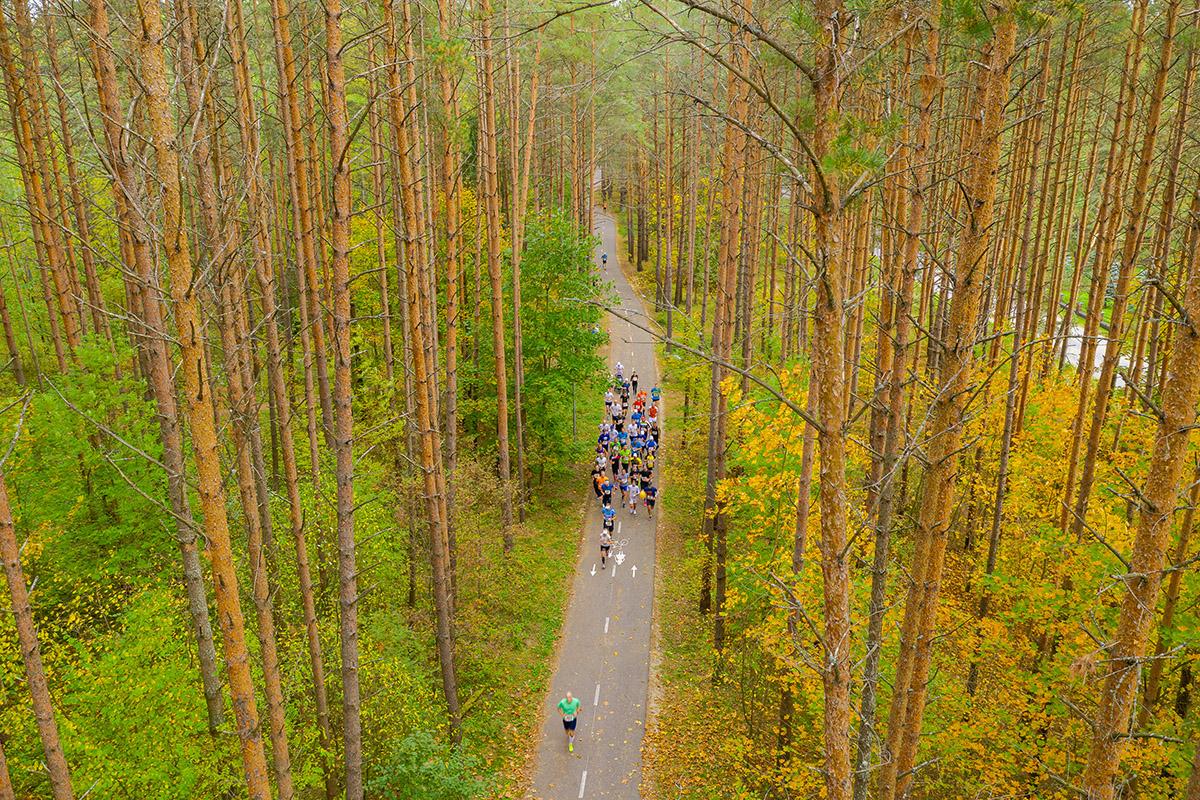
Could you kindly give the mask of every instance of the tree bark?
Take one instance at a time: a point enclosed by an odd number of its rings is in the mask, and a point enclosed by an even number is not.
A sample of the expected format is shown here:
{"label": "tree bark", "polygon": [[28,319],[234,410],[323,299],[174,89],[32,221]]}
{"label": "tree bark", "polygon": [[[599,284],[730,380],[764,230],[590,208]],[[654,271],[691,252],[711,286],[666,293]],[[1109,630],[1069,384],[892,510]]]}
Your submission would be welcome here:
{"label": "tree bark", "polygon": [[331,212],[331,234],[332,256],[330,263],[334,341],[334,435],[338,555],[343,727],[346,800],[363,800],[363,782],[361,700],[359,680],[357,567],[354,531],[354,478],[350,332],[351,321],[349,260],[351,203],[350,146],[340,0],[329,0],[325,3],[327,114],[332,175]]}
{"label": "tree bark", "polygon": [[[1131,205],[1126,226],[1117,282],[1108,324],[1108,332],[1100,374],[1096,387],[1088,438],[1073,513],[1071,529],[1077,539],[1082,538],[1091,492],[1094,484],[1097,455],[1115,379],[1125,332],[1125,318],[1132,281],[1145,228],[1146,212],[1149,202],[1148,181],[1155,150],[1167,77],[1170,69],[1180,0],[1168,0],[1165,12],[1165,25],[1158,68],[1154,79],[1131,199]],[[1099,265],[1106,268],[1107,261]]]}
{"label": "tree bark", "polygon": [[[0,472],[0,556],[8,585],[12,611],[25,671],[25,681],[30,693],[35,721],[45,756],[45,765],[55,800],[70,800],[74,797],[68,765],[62,748],[42,658],[26,581],[20,561],[20,548],[17,543],[5,480]],[[13,796],[5,765],[0,784],[8,783],[8,797]]]}
{"label": "tree bark", "polygon": [[215,735],[224,723],[224,709],[206,592],[197,544],[198,527],[193,520],[187,496],[182,433],[175,390],[171,377],[173,369],[167,348],[160,293],[149,231],[143,215],[143,200],[124,146],[123,114],[117,86],[115,59],[109,47],[109,24],[104,0],[92,0],[90,19],[93,38],[92,61],[104,131],[108,165],[116,214],[120,227],[127,282],[139,291],[130,298],[139,301],[130,311],[143,324],[138,350],[145,355],[144,373],[153,394],[167,480],[167,492],[180,551],[192,630],[195,636],[210,733]]}
{"label": "tree bark", "polygon": [[[208,370],[187,231],[184,225],[177,137],[170,102],[162,40],[164,36],[159,5],[153,0],[138,0],[140,23],[136,33],[157,175],[162,185],[162,244],[165,250],[182,360],[182,376],[187,415],[191,429],[201,505],[204,516],[218,610],[248,792],[252,800],[269,800],[270,792],[236,576],[233,560],[215,424],[214,401],[208,387]],[[104,0],[94,0],[95,6],[101,6]]]}
{"label": "tree bark", "polygon": [[939,62],[941,1],[932,0],[910,38],[910,44],[923,30],[922,71],[913,92],[919,119],[909,154],[907,146],[902,152],[898,171],[909,171],[909,194],[905,200],[899,283],[893,299],[886,344],[881,340],[881,353],[886,347],[887,359],[880,358],[880,384],[887,392],[876,396],[886,410],[886,418],[879,421],[882,430],[878,498],[875,510],[875,534],[869,614],[860,709],[860,724],[856,745],[853,792],[854,800],[864,800],[869,787],[871,754],[877,734],[877,691],[883,640],[883,622],[888,607],[886,589],[893,519],[896,503],[896,486],[907,436],[905,428],[906,404],[905,391],[913,292],[919,257],[929,177],[929,154],[934,110],[941,93]]}
{"label": "tree bark", "polygon": [[1187,260],[1187,279],[1182,300],[1183,317],[1176,333],[1167,379],[1162,392],[1162,410],[1146,480],[1139,495],[1138,523],[1128,573],[1121,578],[1124,588],[1115,639],[1106,647],[1106,672],[1093,725],[1093,738],[1082,787],[1090,800],[1108,800],[1115,797],[1117,779],[1139,677],[1157,607],[1157,602],[1164,576],[1163,567],[1184,468],[1191,429],[1195,424],[1197,403],[1200,398],[1200,274],[1200,190],[1192,196],[1189,239],[1183,250]]}
{"label": "tree bark", "polygon": [[[509,552],[513,546],[512,517],[513,507],[509,445],[507,369],[504,321],[504,302],[502,285],[501,236],[498,178],[497,121],[492,51],[492,12],[490,0],[479,0],[480,28],[479,52],[483,76],[481,130],[485,211],[487,220],[488,270],[491,286],[491,300],[497,407],[498,468],[501,487],[501,528],[504,551]],[[574,221],[578,222],[578,203],[574,207]]]}
{"label": "tree bark", "polygon": [[976,105],[979,111],[964,128],[963,159],[970,167],[962,188],[964,199],[963,220],[954,272],[955,289],[950,304],[938,391],[933,401],[928,450],[928,462],[917,525],[911,584],[907,597],[890,714],[887,748],[880,776],[880,797],[884,800],[906,796],[911,784],[922,725],[937,614],[937,607],[955,485],[968,391],[974,376],[974,345],[992,224],[1012,56],[1015,48],[1016,18],[1007,3],[992,3],[993,35],[987,46],[986,61],[976,67]]}

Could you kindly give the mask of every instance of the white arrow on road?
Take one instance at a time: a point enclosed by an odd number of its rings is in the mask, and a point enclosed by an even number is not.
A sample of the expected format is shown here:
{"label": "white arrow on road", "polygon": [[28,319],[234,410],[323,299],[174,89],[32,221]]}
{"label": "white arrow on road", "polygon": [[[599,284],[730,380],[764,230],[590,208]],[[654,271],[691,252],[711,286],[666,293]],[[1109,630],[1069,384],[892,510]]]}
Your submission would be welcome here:
{"label": "white arrow on road", "polygon": [[631,568],[632,573],[632,577],[636,577],[637,566],[633,565]]}
{"label": "white arrow on road", "polygon": [[593,563],[590,574],[593,576],[596,574],[596,565]]}

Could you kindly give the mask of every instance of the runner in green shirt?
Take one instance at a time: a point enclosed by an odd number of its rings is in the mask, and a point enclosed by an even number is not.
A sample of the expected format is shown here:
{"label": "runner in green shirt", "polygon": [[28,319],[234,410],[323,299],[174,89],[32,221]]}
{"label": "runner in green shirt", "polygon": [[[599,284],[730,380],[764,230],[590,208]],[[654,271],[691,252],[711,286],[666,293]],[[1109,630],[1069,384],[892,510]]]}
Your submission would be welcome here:
{"label": "runner in green shirt", "polygon": [[568,691],[565,697],[558,702],[557,707],[562,717],[564,729],[567,735],[569,752],[573,752],[574,746],[574,739],[577,721],[576,716],[580,706],[580,701],[573,697],[572,693]]}

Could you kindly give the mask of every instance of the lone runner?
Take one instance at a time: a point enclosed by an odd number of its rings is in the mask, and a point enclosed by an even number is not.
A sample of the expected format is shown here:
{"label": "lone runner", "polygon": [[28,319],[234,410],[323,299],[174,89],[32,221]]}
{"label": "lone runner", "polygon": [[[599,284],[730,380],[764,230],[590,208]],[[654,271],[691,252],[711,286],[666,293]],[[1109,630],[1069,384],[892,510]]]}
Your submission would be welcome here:
{"label": "lone runner", "polygon": [[580,706],[580,701],[573,697],[572,693],[568,691],[565,697],[558,702],[557,707],[562,716],[564,730],[566,734],[568,742],[568,751],[573,753],[574,747],[574,740],[577,721],[577,713]]}

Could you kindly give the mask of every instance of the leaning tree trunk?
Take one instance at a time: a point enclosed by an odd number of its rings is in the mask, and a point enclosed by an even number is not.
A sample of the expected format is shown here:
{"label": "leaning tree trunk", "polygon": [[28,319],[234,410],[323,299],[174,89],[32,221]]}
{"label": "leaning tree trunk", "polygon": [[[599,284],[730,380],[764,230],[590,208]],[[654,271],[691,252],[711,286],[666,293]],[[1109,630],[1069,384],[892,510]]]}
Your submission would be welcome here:
{"label": "leaning tree trunk", "polygon": [[1191,429],[1195,425],[1197,404],[1200,394],[1200,288],[1200,189],[1193,194],[1190,212],[1192,219],[1185,251],[1187,262],[1187,279],[1167,379],[1163,388],[1161,414],[1146,480],[1139,495],[1139,520],[1128,571],[1121,579],[1124,587],[1115,640],[1106,646],[1106,674],[1093,724],[1093,738],[1082,786],[1090,800],[1110,800],[1116,796],[1116,783],[1142,667],[1164,576],[1164,563],[1183,475]]}
{"label": "leaning tree trunk", "polygon": [[[31,695],[34,717],[46,759],[45,766],[55,800],[71,800],[74,796],[67,762],[61,745],[37,635],[28,589],[20,562],[20,548],[17,543],[4,475],[0,472],[0,556],[8,586],[10,602],[25,670],[25,681]],[[5,767],[0,786],[7,782],[7,771]],[[12,798],[12,786],[8,783],[8,796]]]}
{"label": "leaning tree trunk", "polygon": [[136,34],[157,176],[162,185],[162,245],[165,251],[182,361],[181,373],[198,479],[198,492],[204,517],[218,611],[223,636],[226,662],[248,792],[252,800],[270,800],[270,789],[255,697],[230,536],[215,422],[214,400],[209,390],[207,356],[202,338],[204,328],[198,312],[190,245],[184,222],[177,133],[170,105],[170,92],[162,44],[164,38],[160,6],[153,0],[138,0],[140,24]]}
{"label": "leaning tree trunk", "polygon": [[[231,3],[227,10],[227,23],[238,108],[237,116],[243,151],[247,154],[246,177],[247,206],[251,213],[255,275],[260,289],[267,354],[268,385],[279,419],[280,441],[289,512],[289,520],[296,556],[296,568],[306,633],[319,737],[323,751],[332,747],[333,731],[330,723],[323,652],[321,647],[305,530],[305,512],[299,493],[294,437],[291,426],[292,409],[283,368],[279,332],[273,248],[267,215],[268,201],[258,160],[260,151],[258,115],[254,105],[247,52],[245,26],[240,8]],[[337,784],[329,758],[322,758],[327,798],[333,796]]]}
{"label": "leaning tree trunk", "polygon": [[1101,372],[1096,386],[1092,417],[1074,509],[1071,529],[1077,540],[1082,538],[1091,491],[1093,487],[1098,452],[1125,334],[1125,319],[1134,271],[1138,264],[1148,205],[1148,180],[1154,155],[1168,73],[1170,69],[1177,19],[1181,0],[1169,0],[1165,13],[1166,17],[1159,64],[1152,89],[1134,184],[1131,195],[1131,207],[1126,225],[1118,277],[1111,309]]}
{"label": "leaning tree trunk", "polygon": [[167,474],[167,495],[175,522],[176,538],[180,551],[192,629],[195,636],[210,733],[216,734],[224,724],[224,705],[202,568],[197,545],[198,526],[194,523],[187,495],[182,434],[166,334],[157,284],[150,235],[137,208],[144,201],[124,146],[124,130],[117,121],[122,119],[115,60],[108,44],[109,28],[105,0],[91,0],[91,16],[93,65],[100,109],[103,118],[106,149],[116,217],[123,230],[122,247],[126,271],[142,283],[139,310],[131,309],[131,314],[142,323],[144,338],[137,350],[145,355],[145,374],[156,402],[156,413],[163,450],[163,467]]}

